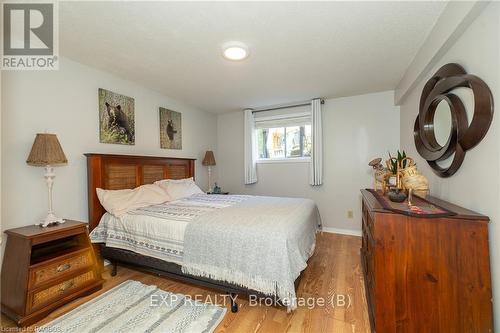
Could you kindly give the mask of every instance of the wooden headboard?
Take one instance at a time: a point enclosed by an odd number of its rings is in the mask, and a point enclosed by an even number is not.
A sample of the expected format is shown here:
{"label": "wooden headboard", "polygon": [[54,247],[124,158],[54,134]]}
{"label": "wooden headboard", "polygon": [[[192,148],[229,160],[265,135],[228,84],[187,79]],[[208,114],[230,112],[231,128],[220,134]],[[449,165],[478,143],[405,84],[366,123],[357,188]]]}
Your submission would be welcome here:
{"label": "wooden headboard", "polygon": [[88,153],[84,155],[87,157],[88,191],[89,227],[90,232],[96,227],[105,211],[100,203],[96,193],[96,188],[100,188],[113,190],[124,189],[130,189],[145,184],[150,184],[158,180],[165,179],[178,179],[194,177],[194,163],[195,159],[162,157],[121,155]]}

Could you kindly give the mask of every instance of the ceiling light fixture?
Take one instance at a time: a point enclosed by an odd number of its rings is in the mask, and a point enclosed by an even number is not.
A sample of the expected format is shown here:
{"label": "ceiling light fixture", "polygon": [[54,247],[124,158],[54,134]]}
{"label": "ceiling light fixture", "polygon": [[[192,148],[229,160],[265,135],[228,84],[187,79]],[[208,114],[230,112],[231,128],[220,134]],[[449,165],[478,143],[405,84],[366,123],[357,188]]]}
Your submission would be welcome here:
{"label": "ceiling light fixture", "polygon": [[224,58],[229,59],[227,60],[238,61],[243,60],[247,58],[249,54],[248,47],[244,44],[240,42],[228,42],[223,45],[223,54]]}

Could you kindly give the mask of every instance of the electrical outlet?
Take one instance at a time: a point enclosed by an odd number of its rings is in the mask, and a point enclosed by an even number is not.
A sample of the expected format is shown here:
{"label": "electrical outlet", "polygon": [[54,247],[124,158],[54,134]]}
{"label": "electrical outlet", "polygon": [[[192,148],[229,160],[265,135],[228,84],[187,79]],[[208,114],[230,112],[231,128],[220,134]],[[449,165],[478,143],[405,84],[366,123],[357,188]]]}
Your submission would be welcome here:
{"label": "electrical outlet", "polygon": [[352,210],[348,210],[347,213],[347,218],[353,218],[353,211]]}

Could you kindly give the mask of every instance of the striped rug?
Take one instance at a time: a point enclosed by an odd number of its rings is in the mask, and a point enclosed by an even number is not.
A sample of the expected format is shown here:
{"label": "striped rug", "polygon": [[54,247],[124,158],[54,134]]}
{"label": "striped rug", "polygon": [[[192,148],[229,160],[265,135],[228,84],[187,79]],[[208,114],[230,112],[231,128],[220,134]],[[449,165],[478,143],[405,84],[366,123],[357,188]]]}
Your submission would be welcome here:
{"label": "striped rug", "polygon": [[38,328],[36,332],[62,332],[66,333],[75,332],[107,332],[146,332],[157,333],[161,332],[184,333],[212,333],[226,313],[226,309],[215,305],[195,301],[181,294],[176,294],[164,291],[153,285],[146,285],[137,281],[129,280],[119,285],[47,324]]}

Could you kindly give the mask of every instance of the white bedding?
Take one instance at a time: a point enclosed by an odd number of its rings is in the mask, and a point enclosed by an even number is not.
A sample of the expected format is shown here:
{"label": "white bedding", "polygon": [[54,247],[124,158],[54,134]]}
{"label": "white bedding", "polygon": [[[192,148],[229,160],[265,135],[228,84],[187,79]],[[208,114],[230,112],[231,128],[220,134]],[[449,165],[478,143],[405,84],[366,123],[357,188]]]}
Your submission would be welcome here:
{"label": "white bedding", "polygon": [[181,265],[184,273],[228,282],[279,297],[292,311],[297,305],[294,284],[295,280],[307,265],[307,259],[313,254],[315,243],[315,233],[320,228],[321,222],[318,210],[313,201],[307,199],[232,195],[217,195],[195,194],[186,198],[158,205],[138,209],[118,218],[105,214],[98,226],[90,235],[92,242],[104,242],[107,246],[125,249]]}
{"label": "white bedding", "polygon": [[[152,216],[127,214],[119,218],[105,212],[98,226],[91,232],[90,236],[92,243],[104,243],[109,247],[119,248],[129,250],[144,255],[153,257],[175,263],[180,265],[182,261],[184,233],[187,222],[175,220],[170,220]],[[161,238],[156,236],[161,234]]]}
{"label": "white bedding", "polygon": [[244,200],[249,196],[237,195],[228,196],[218,195],[195,194],[190,197],[158,205],[138,209],[123,215],[119,218],[108,213],[104,214],[98,225],[90,234],[90,238],[93,243],[105,243],[106,246],[124,249],[148,256],[182,265],[182,259],[185,228],[190,221],[214,210],[227,207]]}
{"label": "white bedding", "polygon": [[292,311],[297,307],[297,302],[294,281],[307,266],[307,261],[314,251],[316,234],[321,223],[318,209],[312,200],[297,198],[251,196],[248,200],[224,209],[217,210],[186,225],[182,273],[228,282],[278,298]]}

